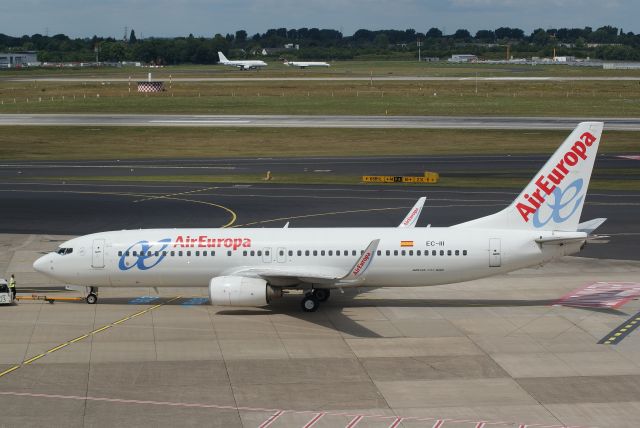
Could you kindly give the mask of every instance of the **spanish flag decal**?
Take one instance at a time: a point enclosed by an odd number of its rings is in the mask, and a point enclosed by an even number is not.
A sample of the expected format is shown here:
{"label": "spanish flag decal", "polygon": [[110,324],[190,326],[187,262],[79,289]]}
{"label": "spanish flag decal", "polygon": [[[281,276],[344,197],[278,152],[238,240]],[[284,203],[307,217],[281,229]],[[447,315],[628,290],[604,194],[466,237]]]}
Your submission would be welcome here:
{"label": "spanish flag decal", "polygon": [[400,247],[413,247],[414,245],[414,241],[401,241],[400,245],[402,246]]}

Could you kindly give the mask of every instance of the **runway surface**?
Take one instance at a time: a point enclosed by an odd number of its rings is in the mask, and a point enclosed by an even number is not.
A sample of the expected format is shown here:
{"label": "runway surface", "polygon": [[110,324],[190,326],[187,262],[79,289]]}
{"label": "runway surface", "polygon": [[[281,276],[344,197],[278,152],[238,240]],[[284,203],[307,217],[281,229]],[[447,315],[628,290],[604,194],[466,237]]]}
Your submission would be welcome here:
{"label": "runway surface", "polygon": [[[189,77],[171,77],[172,82],[269,82],[292,81],[418,81],[443,81],[447,82],[472,81],[530,82],[558,81],[562,82],[581,81],[639,81],[640,77],[624,76],[524,76],[513,77],[505,76],[490,77],[426,76],[377,76],[336,76],[314,77]],[[53,82],[130,82],[129,77],[115,77],[105,76],[103,77],[9,77],[0,79],[4,81],[25,81],[30,82],[34,81]],[[147,75],[134,77],[134,80],[145,80]],[[164,76],[160,78],[167,81],[169,76]]]}
{"label": "runway surface", "polygon": [[316,116],[292,115],[167,115],[153,114],[147,115],[133,114],[4,114],[0,116],[0,126],[12,125],[75,126],[189,126],[218,127],[291,127],[340,128],[403,128],[432,129],[505,129],[572,130],[580,121],[591,120],[605,121],[605,130],[640,131],[640,118],[534,117],[492,117],[470,116],[461,117],[419,116],[332,116],[320,115]]}

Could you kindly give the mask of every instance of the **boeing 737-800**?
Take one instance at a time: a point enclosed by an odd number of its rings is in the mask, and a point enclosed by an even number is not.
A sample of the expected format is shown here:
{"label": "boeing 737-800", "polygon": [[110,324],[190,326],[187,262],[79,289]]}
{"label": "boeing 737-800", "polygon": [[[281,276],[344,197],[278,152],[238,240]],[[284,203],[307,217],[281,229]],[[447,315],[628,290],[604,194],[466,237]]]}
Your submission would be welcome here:
{"label": "boeing 737-800", "polygon": [[228,60],[222,52],[218,52],[219,58],[219,62],[224,65],[233,66],[239,68],[242,70],[256,69],[261,67],[265,67],[268,65],[264,61],[258,60]]}
{"label": "boeing 737-800", "polygon": [[352,287],[388,287],[425,286],[466,281],[491,276],[542,263],[581,251],[588,235],[606,219],[579,222],[603,127],[603,122],[582,122],[576,128],[512,203],[498,213],[449,227],[414,227],[425,199],[420,199],[397,228],[301,228],[261,229],[158,229],[113,231],[82,236],[63,243],[57,251],[43,256],[34,263],[35,270],[65,283],[91,287],[86,302],[96,303],[98,287],[124,287],[197,286],[208,287],[211,304],[233,306],[264,306],[288,289],[302,289],[306,291],[302,300],[303,311],[315,311],[329,296],[331,290]]}

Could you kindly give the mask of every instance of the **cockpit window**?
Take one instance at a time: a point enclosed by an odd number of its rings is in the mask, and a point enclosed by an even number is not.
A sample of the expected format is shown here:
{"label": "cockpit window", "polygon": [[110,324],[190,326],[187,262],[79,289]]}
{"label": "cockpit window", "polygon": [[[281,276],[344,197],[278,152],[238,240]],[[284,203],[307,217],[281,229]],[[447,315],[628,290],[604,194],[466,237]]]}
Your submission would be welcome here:
{"label": "cockpit window", "polygon": [[73,248],[59,248],[59,251],[58,249],[57,254],[63,255],[70,254],[73,252]]}

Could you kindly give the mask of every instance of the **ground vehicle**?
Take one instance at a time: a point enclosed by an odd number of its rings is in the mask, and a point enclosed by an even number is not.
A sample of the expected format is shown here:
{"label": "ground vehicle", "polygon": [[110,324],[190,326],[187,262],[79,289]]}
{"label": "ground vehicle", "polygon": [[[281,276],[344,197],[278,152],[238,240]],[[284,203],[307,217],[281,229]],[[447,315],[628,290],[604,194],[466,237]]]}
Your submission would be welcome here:
{"label": "ground vehicle", "polygon": [[0,304],[12,304],[13,302],[13,297],[12,293],[9,288],[6,280],[2,278],[0,278]]}

